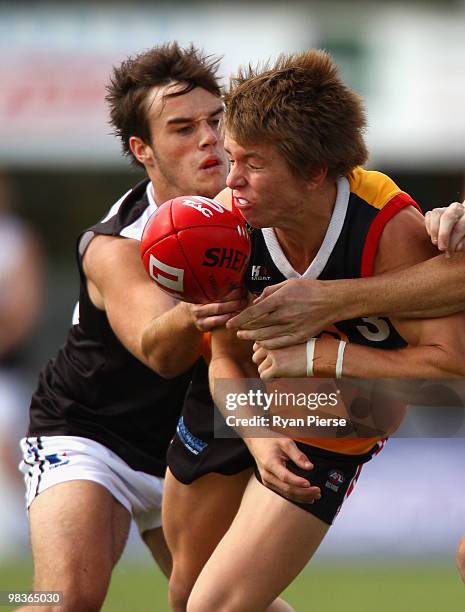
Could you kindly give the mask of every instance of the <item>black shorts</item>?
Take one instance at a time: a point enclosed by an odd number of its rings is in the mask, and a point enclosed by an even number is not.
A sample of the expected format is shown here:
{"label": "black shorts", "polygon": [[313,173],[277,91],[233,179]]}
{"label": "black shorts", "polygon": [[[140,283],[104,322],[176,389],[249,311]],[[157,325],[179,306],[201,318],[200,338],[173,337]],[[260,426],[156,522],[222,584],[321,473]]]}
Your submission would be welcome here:
{"label": "black shorts", "polygon": [[[224,421],[213,403],[208,388],[207,369],[205,363],[200,363],[195,370],[186,397],[175,435],[168,449],[167,456],[168,467],[176,479],[187,485],[209,473],[217,473],[229,476],[234,475],[248,468],[256,468],[255,462],[241,438],[224,423],[224,430],[230,430],[226,435],[235,437],[214,437],[214,423]],[[321,487],[322,498],[312,504],[303,504],[290,501],[329,524],[332,523],[346,497],[350,494],[360,473],[362,465],[371,459],[373,455],[380,451],[384,443],[378,443],[365,455],[344,455],[296,442],[300,449],[307,455],[314,465],[314,469],[308,472],[299,468],[292,462],[288,462],[289,469],[300,476],[308,479],[312,484]],[[261,482],[260,476],[256,469],[256,477]]]}
{"label": "black shorts", "polygon": [[177,431],[168,449],[167,458],[168,467],[177,480],[185,484],[190,484],[202,476],[213,472],[229,476],[234,475],[244,470],[256,466],[253,458],[241,438],[214,438],[213,434],[200,438],[192,433],[187,427],[182,416],[178,424]]}
{"label": "black shorts", "polygon": [[[321,487],[321,499],[310,504],[289,501],[330,525],[332,524],[346,498],[350,495],[358,479],[363,465],[381,450],[384,445],[384,441],[380,441],[367,453],[363,455],[348,455],[336,453],[298,442],[296,444],[310,460],[314,465],[314,469],[308,471],[301,469],[292,462],[287,462],[287,467],[295,474],[306,479],[314,486]],[[255,477],[262,483],[259,472],[255,468]]]}
{"label": "black shorts", "polygon": [[244,470],[256,466],[253,459],[242,439],[230,428],[224,423],[224,437],[215,437],[214,429],[215,417],[218,423],[225,421],[214,405],[209,391],[208,380],[208,372],[206,364],[201,360],[195,368],[185,399],[181,417],[178,423],[176,433],[168,449],[167,456],[168,467],[177,480],[185,484],[190,484],[199,478],[209,473],[213,472],[225,475],[234,475]]}

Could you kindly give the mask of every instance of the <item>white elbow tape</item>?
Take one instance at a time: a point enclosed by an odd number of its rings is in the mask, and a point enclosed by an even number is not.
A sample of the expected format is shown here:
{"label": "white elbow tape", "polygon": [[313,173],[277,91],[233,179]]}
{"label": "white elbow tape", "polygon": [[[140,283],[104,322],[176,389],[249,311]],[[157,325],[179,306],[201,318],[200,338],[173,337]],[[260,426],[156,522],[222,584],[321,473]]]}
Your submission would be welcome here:
{"label": "white elbow tape", "polygon": [[314,357],[315,345],[317,338],[314,337],[307,341],[306,346],[306,369],[307,377],[314,377],[313,366],[313,361]]}
{"label": "white elbow tape", "polygon": [[344,353],[346,345],[346,341],[339,341],[338,351],[335,372],[336,378],[339,379],[342,377],[343,361]]}

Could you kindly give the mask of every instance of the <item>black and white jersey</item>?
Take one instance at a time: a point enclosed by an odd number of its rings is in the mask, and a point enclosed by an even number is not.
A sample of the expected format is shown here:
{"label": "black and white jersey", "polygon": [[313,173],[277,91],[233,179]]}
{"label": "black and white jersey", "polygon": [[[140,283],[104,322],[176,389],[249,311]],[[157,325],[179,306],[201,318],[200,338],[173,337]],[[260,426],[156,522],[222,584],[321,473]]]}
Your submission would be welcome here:
{"label": "black and white jersey", "polygon": [[[166,451],[175,430],[191,372],[170,380],[163,379],[133,356],[122,344],[113,332],[105,312],[96,308],[90,300],[82,264],[84,253],[92,238],[98,234],[140,240],[143,228],[150,215],[156,210],[149,181],[144,180],[118,200],[103,219],[80,236],[77,245],[77,256],[80,279],[79,304],[64,346],[60,349],[56,358],[48,362],[40,375],[38,387],[32,398],[28,436],[53,435],[69,435],[90,438],[104,445],[116,453],[134,469],[158,476],[164,476]],[[127,317],[135,315],[128,311]]]}

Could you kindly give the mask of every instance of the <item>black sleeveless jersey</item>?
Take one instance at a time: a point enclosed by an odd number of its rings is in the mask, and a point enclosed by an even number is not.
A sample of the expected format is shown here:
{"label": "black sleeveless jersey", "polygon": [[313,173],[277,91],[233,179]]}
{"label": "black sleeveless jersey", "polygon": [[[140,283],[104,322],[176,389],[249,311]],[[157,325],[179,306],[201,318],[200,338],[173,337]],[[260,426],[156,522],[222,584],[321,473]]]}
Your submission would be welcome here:
{"label": "black sleeveless jersey", "polygon": [[[301,275],[294,270],[286,258],[272,229],[251,230],[252,253],[246,274],[245,283],[250,292],[258,294],[267,286],[277,284],[289,278],[301,278],[327,280],[356,278],[372,275],[378,245],[383,229],[392,217],[407,206],[419,207],[408,195],[400,190],[390,178],[380,173],[357,168],[346,178],[342,177],[337,181],[338,193],[330,223],[322,244],[309,268]],[[336,338],[377,349],[392,350],[405,347],[407,343],[399,334],[387,317],[365,317],[337,322],[323,330],[319,335],[328,334]],[[379,445],[377,437],[348,440],[326,438],[301,440],[307,444],[338,453],[359,455],[370,452]]]}
{"label": "black sleeveless jersey", "polygon": [[[372,275],[379,238],[387,222],[405,206],[418,206],[410,197],[399,189],[391,179],[381,173],[358,168],[347,178],[341,178],[338,182],[338,195],[329,228],[320,249],[310,267],[301,275],[294,271],[282,252],[273,230],[266,228],[262,230],[250,229],[252,252],[245,279],[248,290],[255,294],[260,294],[266,286],[277,284],[289,278],[317,278],[321,280],[348,279]],[[382,349],[395,349],[405,347],[406,343],[386,317],[367,317],[338,322],[323,332],[354,343]]]}
{"label": "black sleeveless jersey", "polygon": [[59,351],[56,358],[48,362],[40,375],[38,387],[32,398],[28,436],[53,435],[69,435],[86,437],[101,443],[116,453],[134,469],[163,477],[166,465],[166,451],[175,429],[191,374],[190,372],[170,380],[163,379],[133,356],[121,343],[112,330],[105,312],[96,308],[90,300],[82,265],[82,258],[91,239],[98,234],[139,239],[146,221],[156,207],[147,194],[148,180],[144,180],[122,197],[110,210],[107,216],[80,236],[77,245],[77,255],[80,278],[79,317],[74,320],[64,345]]}

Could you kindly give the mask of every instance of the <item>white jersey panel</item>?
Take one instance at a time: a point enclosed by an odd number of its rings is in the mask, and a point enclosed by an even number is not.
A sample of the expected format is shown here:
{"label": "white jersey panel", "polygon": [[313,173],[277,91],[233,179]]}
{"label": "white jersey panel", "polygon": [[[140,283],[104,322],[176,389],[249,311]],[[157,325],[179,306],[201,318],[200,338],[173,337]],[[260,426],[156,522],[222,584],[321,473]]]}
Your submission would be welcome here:
{"label": "white jersey panel", "polygon": [[266,245],[275,265],[278,269],[287,279],[294,278],[317,279],[325,267],[341,233],[346,215],[350,194],[350,187],[349,182],[346,177],[339,177],[337,184],[337,196],[330,222],[324,239],[318,252],[308,268],[302,275],[295,270],[287,259],[272,228],[263,228],[262,230]]}
{"label": "white jersey panel", "polygon": [[152,183],[150,181],[147,185],[146,192],[149,203],[149,206],[144,211],[142,215],[132,224],[122,229],[120,235],[124,237],[134,239],[140,241],[144,227],[152,214],[156,211],[157,207],[153,195]]}

